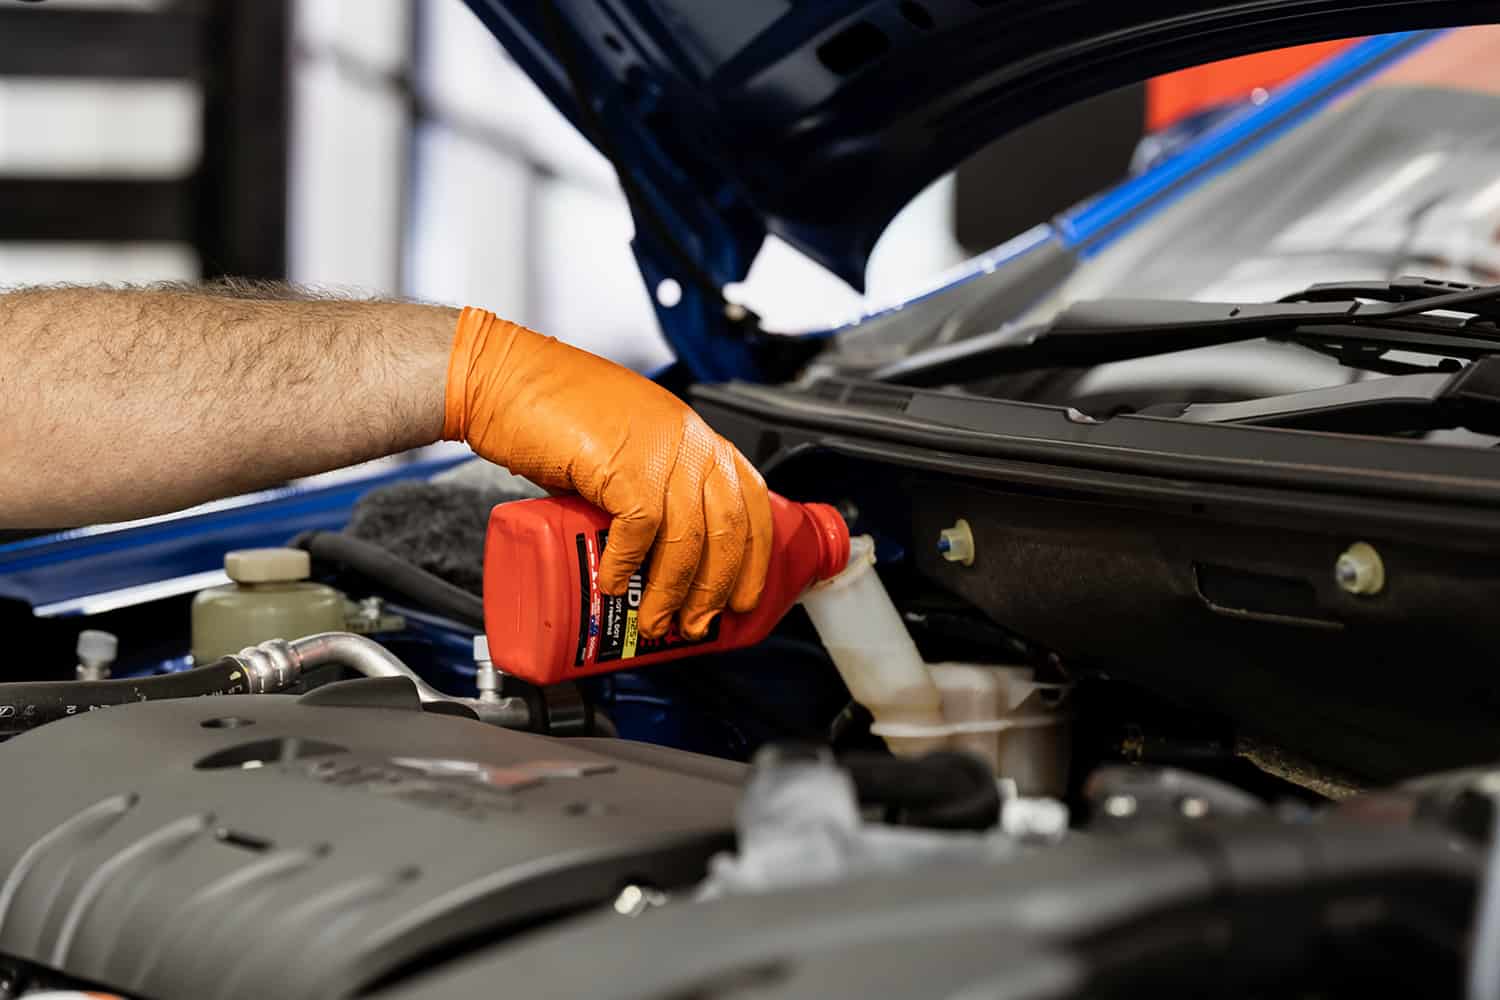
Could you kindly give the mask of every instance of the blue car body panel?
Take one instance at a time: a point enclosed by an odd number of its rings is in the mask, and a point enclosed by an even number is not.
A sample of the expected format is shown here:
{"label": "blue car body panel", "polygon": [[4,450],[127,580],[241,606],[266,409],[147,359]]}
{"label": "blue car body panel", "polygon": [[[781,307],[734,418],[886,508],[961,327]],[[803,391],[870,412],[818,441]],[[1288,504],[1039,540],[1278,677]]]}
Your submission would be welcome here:
{"label": "blue car body panel", "polygon": [[289,487],[242,497],[224,504],[210,505],[205,511],[129,525],[86,528],[24,540],[0,547],[0,598],[22,601],[53,614],[86,613],[89,597],[220,570],[226,550],[283,545],[299,531],[322,529],[336,530],[346,523],[357,499],[374,487],[406,479],[428,478],[464,459],[450,457],[407,464],[326,486]]}

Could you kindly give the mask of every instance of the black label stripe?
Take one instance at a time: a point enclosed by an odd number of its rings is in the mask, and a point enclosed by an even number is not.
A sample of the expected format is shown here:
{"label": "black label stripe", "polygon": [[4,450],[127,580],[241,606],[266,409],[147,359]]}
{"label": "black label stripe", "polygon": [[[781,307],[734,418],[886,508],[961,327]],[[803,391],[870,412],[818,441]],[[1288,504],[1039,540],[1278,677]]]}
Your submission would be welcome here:
{"label": "black label stripe", "polygon": [[586,536],[581,533],[576,536],[576,544],[579,567],[580,611],[578,643],[575,654],[575,666],[583,666],[591,625],[591,591],[592,583],[588,560]]}

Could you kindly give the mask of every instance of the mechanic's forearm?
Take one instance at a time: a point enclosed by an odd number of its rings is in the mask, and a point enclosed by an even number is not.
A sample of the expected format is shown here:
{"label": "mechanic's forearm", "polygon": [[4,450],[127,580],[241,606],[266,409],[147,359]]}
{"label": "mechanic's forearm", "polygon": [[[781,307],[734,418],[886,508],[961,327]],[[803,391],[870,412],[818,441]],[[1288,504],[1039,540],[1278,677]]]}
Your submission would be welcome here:
{"label": "mechanic's forearm", "polygon": [[431,443],[441,435],[448,358],[457,311],[407,303],[301,299],[266,288],[144,289],[37,288],[0,295],[0,527],[60,527],[148,516]]}

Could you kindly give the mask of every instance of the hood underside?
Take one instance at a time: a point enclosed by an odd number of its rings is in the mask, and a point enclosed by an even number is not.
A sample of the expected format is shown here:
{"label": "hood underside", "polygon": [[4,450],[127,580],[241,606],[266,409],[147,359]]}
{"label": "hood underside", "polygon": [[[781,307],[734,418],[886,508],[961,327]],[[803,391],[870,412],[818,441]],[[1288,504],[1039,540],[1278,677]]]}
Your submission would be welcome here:
{"label": "hood underside", "polygon": [[775,233],[860,289],[870,249],[891,219],[925,185],[1004,132],[1078,100],[1164,72],[1255,51],[1342,37],[1494,21],[1497,7],[1488,0],[1162,0],[1145,4],[1105,0],[479,0],[465,0],[549,97],[618,167],[641,229],[672,243],[720,285],[743,278],[766,233]]}

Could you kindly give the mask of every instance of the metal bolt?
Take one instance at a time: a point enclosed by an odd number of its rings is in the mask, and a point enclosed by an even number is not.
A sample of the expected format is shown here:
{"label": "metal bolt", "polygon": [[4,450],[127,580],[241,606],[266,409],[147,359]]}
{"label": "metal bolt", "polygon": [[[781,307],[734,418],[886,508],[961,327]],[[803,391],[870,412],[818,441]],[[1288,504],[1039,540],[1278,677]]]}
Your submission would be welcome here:
{"label": "metal bolt", "polygon": [[478,701],[486,703],[497,703],[501,701],[500,690],[502,682],[501,674],[495,667],[490,657],[487,636],[481,634],[473,638],[473,654],[476,665],[476,686],[478,690]]}
{"label": "metal bolt", "polygon": [[1204,818],[1209,814],[1210,808],[1207,801],[1194,795],[1182,800],[1179,804],[1179,809],[1184,818],[1196,820]]}
{"label": "metal bolt", "polygon": [[116,658],[118,650],[118,639],[114,634],[97,630],[85,630],[79,633],[76,648],[78,662],[76,670],[76,677],[82,681],[99,681],[107,679],[111,676],[111,668]]}
{"label": "metal bolt", "polygon": [[1347,593],[1366,596],[1377,594],[1383,590],[1385,582],[1385,572],[1383,561],[1375,548],[1363,541],[1350,546],[1337,558],[1334,574],[1338,585]]}
{"label": "metal bolt", "polygon": [[1110,817],[1119,819],[1128,818],[1136,813],[1138,806],[1137,802],[1133,796],[1120,794],[1108,796],[1103,805],[1104,811]]}

